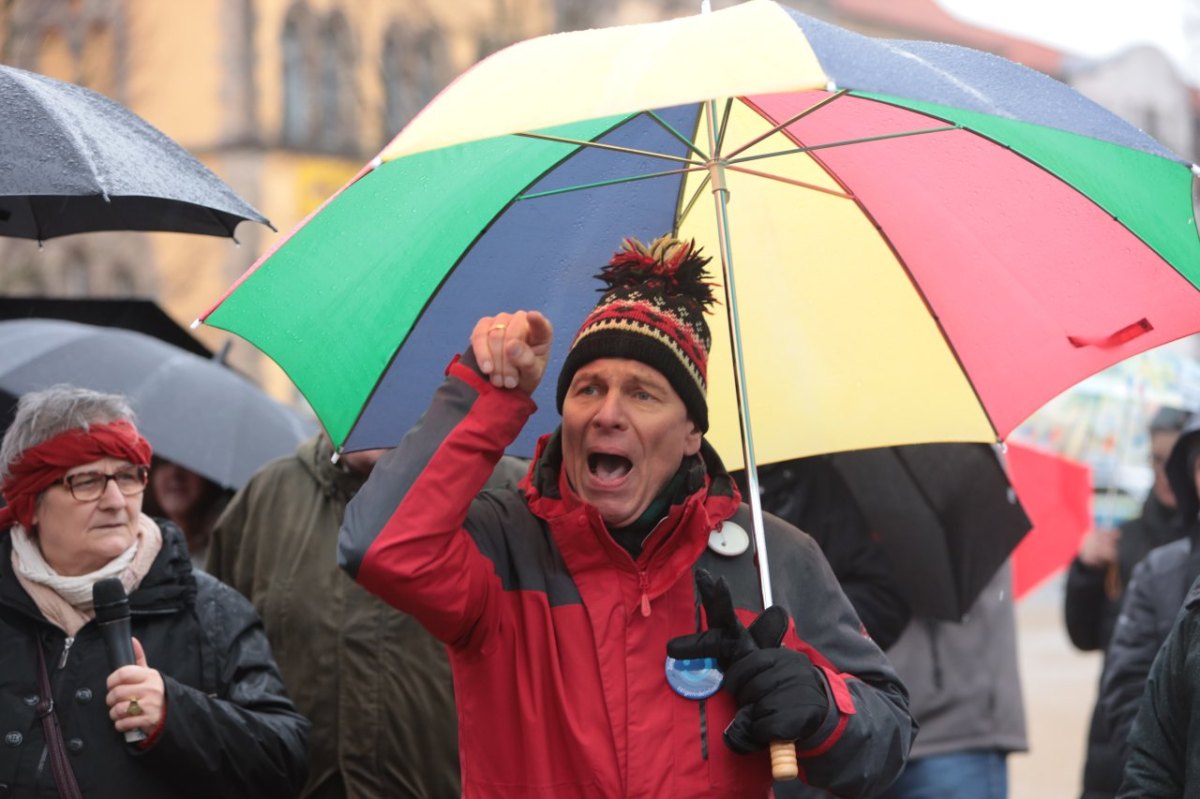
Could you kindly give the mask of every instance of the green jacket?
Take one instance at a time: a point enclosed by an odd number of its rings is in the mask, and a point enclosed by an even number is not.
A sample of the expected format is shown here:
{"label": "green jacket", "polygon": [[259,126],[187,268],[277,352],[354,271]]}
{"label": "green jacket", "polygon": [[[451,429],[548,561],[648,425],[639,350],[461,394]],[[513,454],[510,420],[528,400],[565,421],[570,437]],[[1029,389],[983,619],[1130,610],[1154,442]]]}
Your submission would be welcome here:
{"label": "green jacket", "polygon": [[322,435],[301,444],[294,455],[269,463],[235,496],[215,526],[207,570],[249,597],[260,614],[285,683],[299,711],[312,722],[309,778],[301,797],[459,797],[457,734],[450,670],[444,648],[415,621],[372,596],[338,568],[335,557],[338,532],[346,504],[364,480],[331,462],[332,448]]}

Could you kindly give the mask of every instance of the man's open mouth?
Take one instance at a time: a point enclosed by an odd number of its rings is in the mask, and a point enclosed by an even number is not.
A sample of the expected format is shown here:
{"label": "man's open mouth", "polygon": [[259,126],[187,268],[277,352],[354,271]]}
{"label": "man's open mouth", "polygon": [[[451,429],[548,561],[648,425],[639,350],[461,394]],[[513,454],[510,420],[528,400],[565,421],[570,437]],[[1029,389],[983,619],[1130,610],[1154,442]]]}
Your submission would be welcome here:
{"label": "man's open mouth", "polygon": [[629,473],[632,467],[632,463],[629,459],[619,455],[604,453],[593,453],[588,456],[587,462],[590,473],[603,480],[617,480]]}

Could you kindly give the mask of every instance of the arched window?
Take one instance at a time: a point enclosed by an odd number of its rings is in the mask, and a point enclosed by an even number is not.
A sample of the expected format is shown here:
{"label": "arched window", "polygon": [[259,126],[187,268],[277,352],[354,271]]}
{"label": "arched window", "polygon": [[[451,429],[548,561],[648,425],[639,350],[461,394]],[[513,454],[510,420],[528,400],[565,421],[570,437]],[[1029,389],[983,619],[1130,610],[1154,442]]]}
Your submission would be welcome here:
{"label": "arched window", "polygon": [[382,63],[385,89],[384,140],[391,139],[426,104],[445,86],[451,76],[452,70],[444,38],[439,30],[432,27],[414,31],[396,23],[391,26],[384,41]]}
{"label": "arched window", "polygon": [[338,152],[353,151],[357,142],[358,104],[355,77],[355,55],[350,29],[343,14],[333,13],[322,30],[320,60],[320,92],[319,145],[322,150]]}
{"label": "arched window", "polygon": [[285,20],[282,37],[283,85],[283,114],[282,137],[284,143],[293,146],[305,146],[311,143],[313,128],[313,104],[316,93],[312,90],[310,49],[308,44],[311,40],[310,30],[311,18],[304,6],[297,5],[290,10]]}

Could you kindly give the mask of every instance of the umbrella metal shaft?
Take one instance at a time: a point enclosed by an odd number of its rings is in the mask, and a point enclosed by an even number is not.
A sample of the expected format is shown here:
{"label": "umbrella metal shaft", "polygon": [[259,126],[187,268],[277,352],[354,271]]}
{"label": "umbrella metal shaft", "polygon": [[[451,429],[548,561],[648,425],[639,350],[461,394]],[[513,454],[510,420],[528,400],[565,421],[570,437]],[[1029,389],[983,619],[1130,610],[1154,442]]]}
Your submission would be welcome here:
{"label": "umbrella metal shaft", "polygon": [[717,220],[716,225],[719,253],[724,279],[726,302],[730,317],[730,342],[734,368],[734,382],[738,397],[739,426],[747,483],[747,501],[751,510],[752,532],[756,554],[763,608],[773,605],[773,597],[753,442],[748,393],[741,341],[740,322],[734,277],[728,213],[728,189],[725,181],[724,164],[715,150],[718,140],[716,124],[716,102],[710,100],[708,104],[707,123],[711,156],[707,165],[710,173]]}

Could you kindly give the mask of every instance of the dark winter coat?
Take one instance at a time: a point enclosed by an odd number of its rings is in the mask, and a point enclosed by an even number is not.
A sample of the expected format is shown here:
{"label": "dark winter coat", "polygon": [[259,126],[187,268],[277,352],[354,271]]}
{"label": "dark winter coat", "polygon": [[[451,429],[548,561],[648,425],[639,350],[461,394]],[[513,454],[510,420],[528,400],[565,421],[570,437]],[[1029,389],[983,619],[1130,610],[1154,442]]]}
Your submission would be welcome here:
{"label": "dark winter coat", "polygon": [[1067,630],[1073,644],[1082,651],[1103,650],[1107,648],[1121,606],[1124,590],[1129,584],[1134,567],[1153,549],[1184,536],[1185,530],[1174,510],[1164,505],[1152,492],[1144,502],[1140,516],[1120,524],[1117,548],[1117,564],[1121,593],[1109,598],[1106,591],[1107,569],[1087,566],[1076,557],[1069,568],[1064,601],[1064,613]]}
{"label": "dark winter coat", "polygon": [[1192,463],[1200,443],[1200,414],[1193,414],[1172,449],[1165,466],[1165,474],[1177,502],[1176,514],[1185,537],[1152,550],[1134,570],[1122,601],[1122,608],[1106,655],[1099,698],[1100,710],[1110,745],[1104,753],[1119,765],[1123,765],[1129,752],[1128,738],[1151,664],[1173,624],[1192,583],[1200,571],[1200,523],[1197,519],[1200,505]]}
{"label": "dark winter coat", "polygon": [[[1144,502],[1141,515],[1120,525],[1117,554],[1120,594],[1109,597],[1106,589],[1107,569],[1087,566],[1076,557],[1068,570],[1064,608],[1067,631],[1073,644],[1083,651],[1108,649],[1126,591],[1135,568],[1151,550],[1180,538],[1186,532],[1174,510],[1164,505],[1152,492]],[[1090,721],[1081,799],[1112,799],[1121,781],[1123,757],[1122,747],[1116,744],[1099,690]],[[1140,682],[1134,697],[1140,695]]]}
{"label": "dark winter coat", "polygon": [[[725,747],[721,734],[736,708],[725,690],[700,703],[672,692],[663,676],[667,640],[697,630],[703,618],[695,596],[693,569],[700,565],[728,578],[740,616],[746,621],[762,609],[752,552],[727,558],[707,549],[709,533],[729,518],[748,526],[748,513],[711,448],[685,473],[685,496],[649,534],[636,560],[611,537],[597,510],[576,495],[561,473],[558,436],[543,438],[523,491],[479,491],[506,446],[516,437],[534,408],[526,394],[493,388],[465,359],[453,365],[427,413],[396,450],[381,458],[365,486],[349,505],[339,541],[339,559],[361,584],[420,620],[450,647],[458,707],[464,797],[587,799],[602,797],[766,797],[771,782],[767,752],[740,756]],[[797,743],[802,775],[849,798],[875,794],[900,773],[914,732],[903,687],[878,647],[859,631],[860,623],[812,539],[776,519],[766,529],[776,600],[793,616],[784,644],[806,651],[828,681],[831,700],[828,715],[812,738]]]}
{"label": "dark winter coat", "polygon": [[1123,764],[1128,751],[1128,736],[1142,696],[1146,678],[1157,653],[1173,626],[1193,581],[1200,575],[1200,524],[1191,529],[1189,536],[1154,550],[1135,568],[1106,658],[1102,677],[1100,698],[1115,756]]}
{"label": "dark winter coat", "polygon": [[[811,536],[817,543],[867,631],[882,650],[886,650],[896,642],[911,618],[910,608],[892,576],[892,570],[881,545],[828,456],[818,456],[759,467],[757,473],[762,509],[779,517]],[[745,471],[732,473],[742,492],[746,490]]]}
{"label": "dark winter coat", "polygon": [[1165,643],[1153,661],[1129,738],[1129,754],[1118,799],[1200,799],[1200,580],[1192,586],[1185,599],[1184,610],[1179,614]]}
{"label": "dark winter coat", "polygon": [[43,648],[50,673],[55,708],[80,789],[87,799],[158,799],[162,797],[293,797],[304,782],[308,723],[294,709],[285,692],[256,612],[240,594],[206,574],[193,572],[183,536],[172,524],[162,521],[163,547],[138,589],[129,596],[133,634],[143,645],[149,666],[162,672],[166,691],[166,721],[157,739],[144,751],[126,742],[113,726],[105,700],[107,678],[112,671],[98,626],[92,621],[79,630],[68,648],[64,631],[46,621],[13,574],[10,536],[0,535],[0,763],[0,796],[27,799],[58,796],[46,755],[42,724],[34,713],[39,701],[37,645]]}
{"label": "dark winter coat", "polygon": [[456,719],[449,663],[443,646],[412,617],[399,613],[362,588],[336,566],[336,541],[345,508],[365,479],[332,463],[333,448],[326,437],[319,435],[301,444],[293,455],[272,462],[256,473],[230,504],[214,529],[208,571],[248,596],[258,608],[282,674],[299,710],[312,721],[309,780],[301,796],[403,799],[442,799],[459,795]]}

